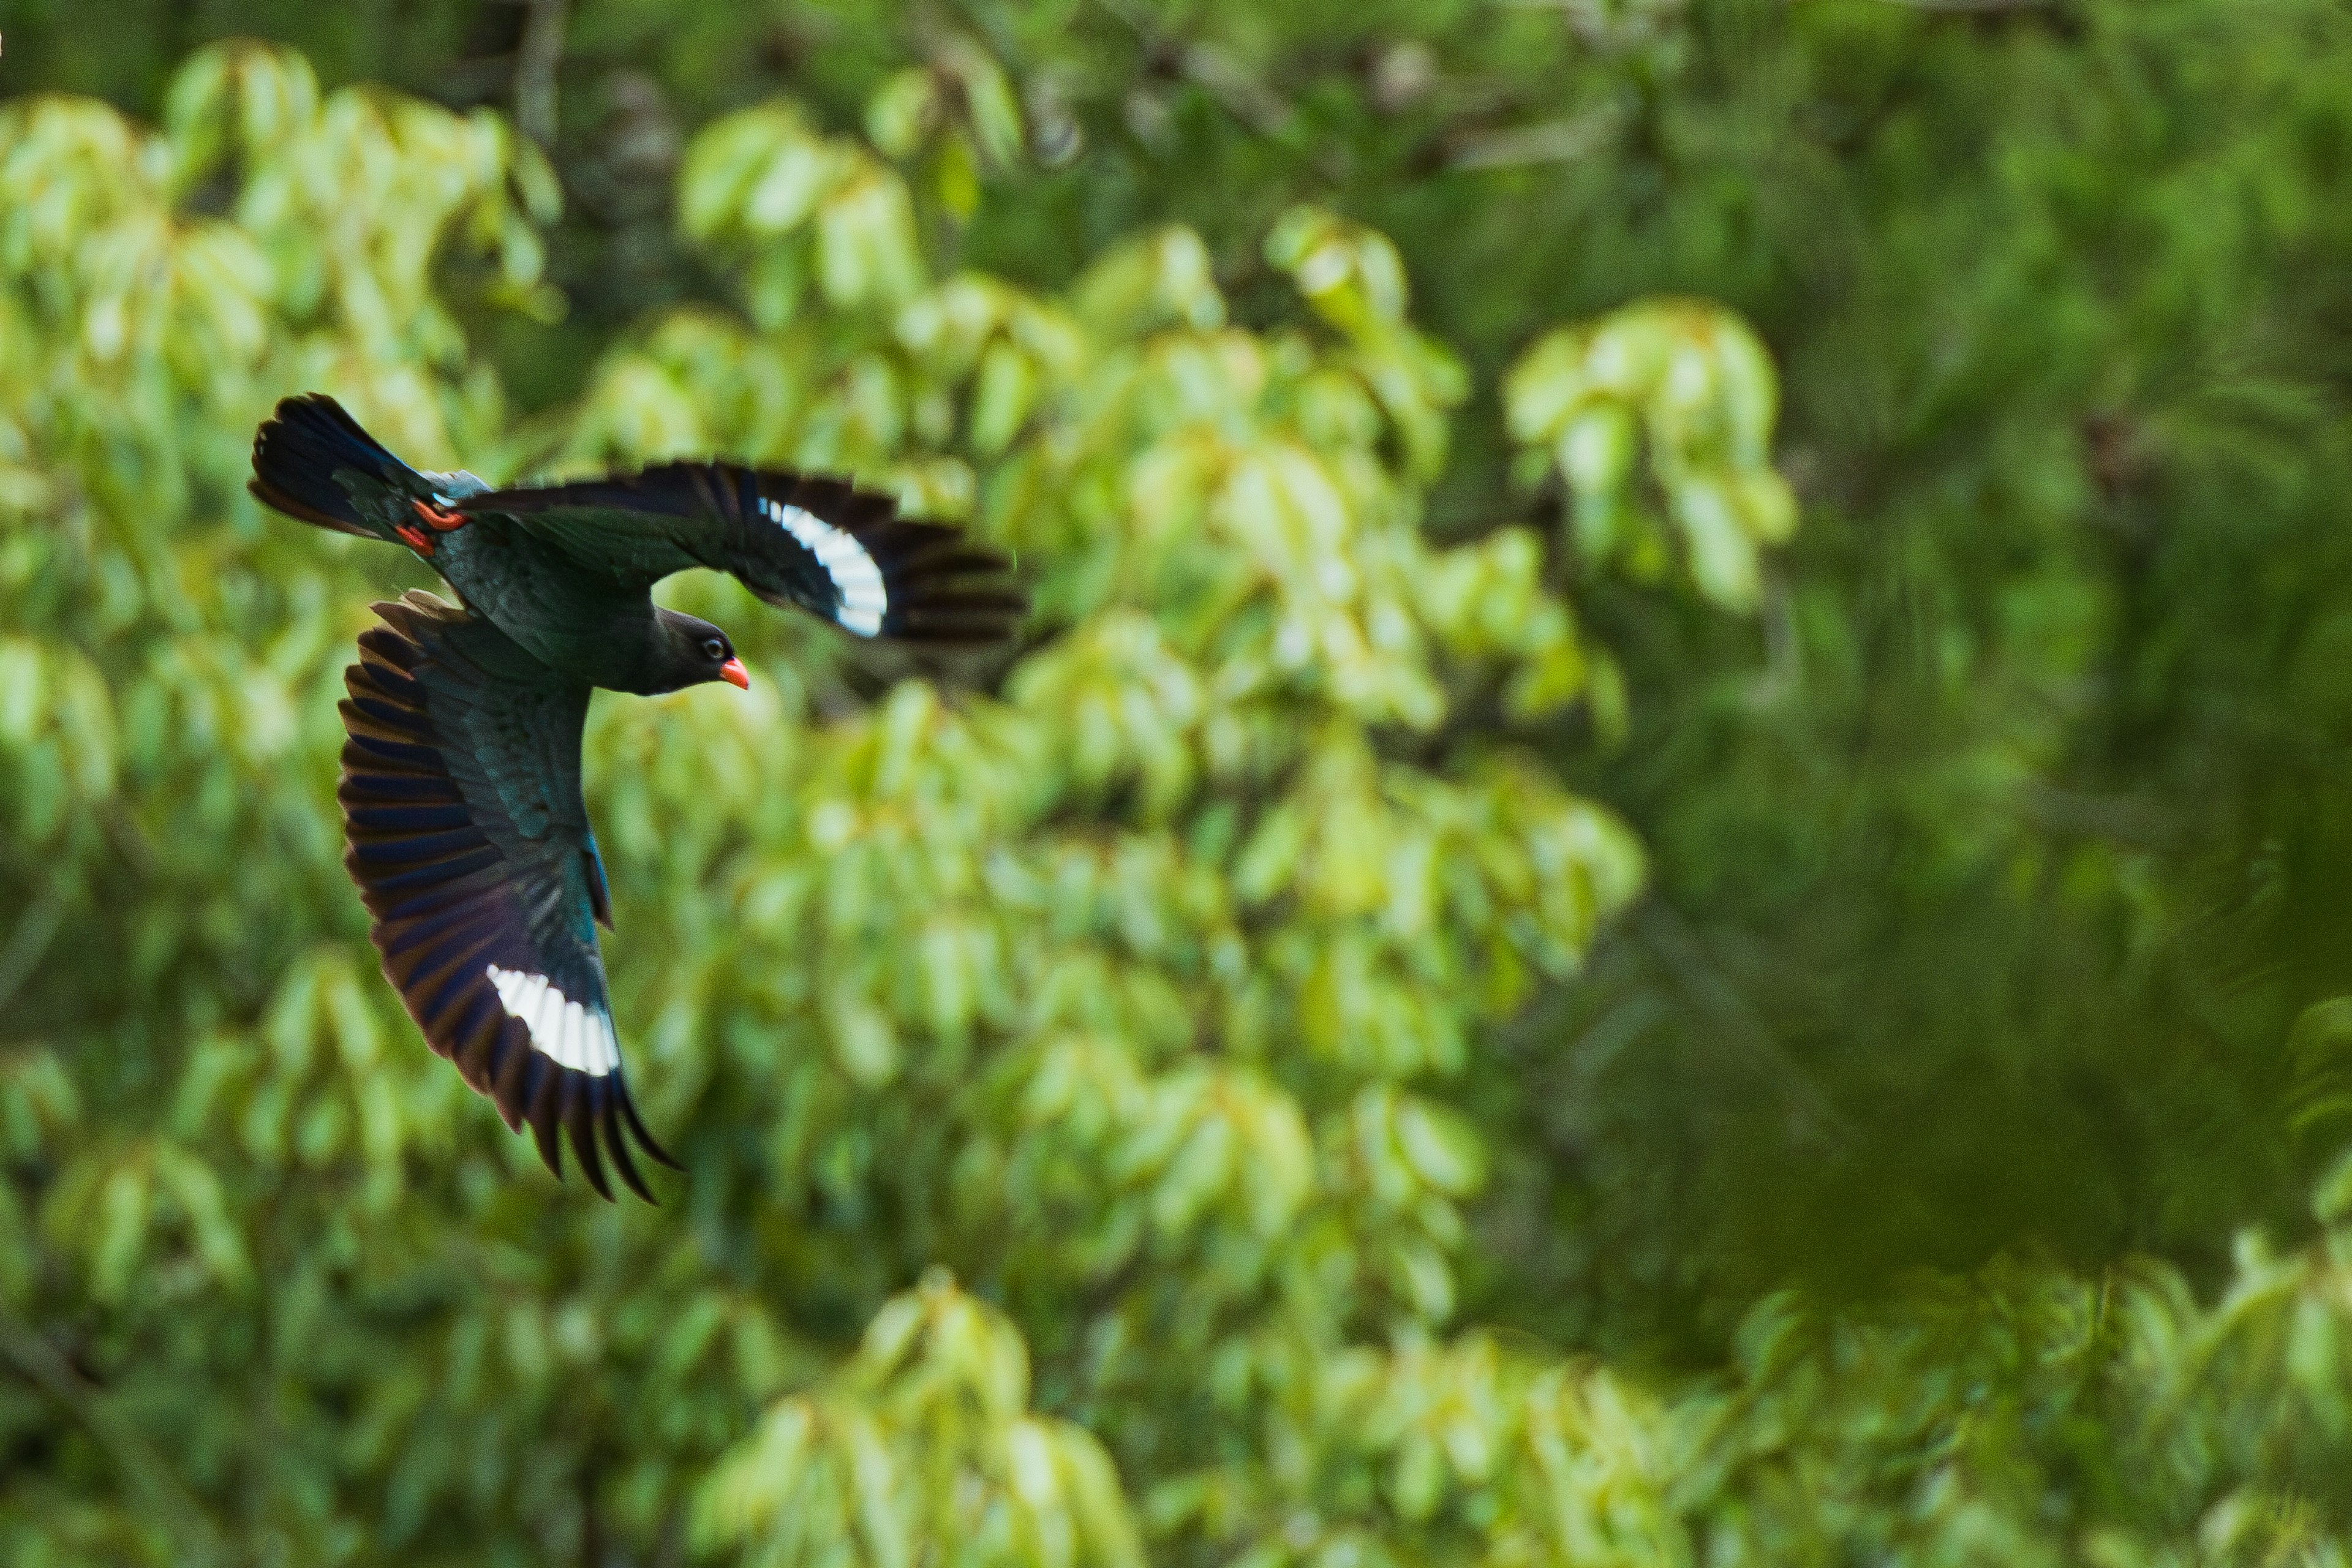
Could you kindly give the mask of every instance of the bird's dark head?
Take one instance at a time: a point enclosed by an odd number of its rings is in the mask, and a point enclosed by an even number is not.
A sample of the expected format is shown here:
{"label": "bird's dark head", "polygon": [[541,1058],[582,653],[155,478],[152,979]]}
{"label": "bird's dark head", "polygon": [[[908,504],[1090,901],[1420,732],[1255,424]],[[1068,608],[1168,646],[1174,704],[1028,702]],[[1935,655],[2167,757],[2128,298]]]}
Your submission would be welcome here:
{"label": "bird's dark head", "polygon": [[646,689],[648,694],[673,691],[702,683],[724,680],[748,690],[750,678],[725,633],[714,624],[662,607],[656,611],[656,637],[651,682]]}

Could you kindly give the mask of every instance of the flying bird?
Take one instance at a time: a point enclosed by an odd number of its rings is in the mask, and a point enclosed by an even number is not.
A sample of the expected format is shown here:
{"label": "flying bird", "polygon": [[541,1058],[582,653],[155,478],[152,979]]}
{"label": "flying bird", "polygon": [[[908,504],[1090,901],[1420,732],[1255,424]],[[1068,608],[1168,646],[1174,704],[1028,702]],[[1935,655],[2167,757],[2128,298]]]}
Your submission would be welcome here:
{"label": "flying bird", "polygon": [[406,546],[438,572],[458,603],[420,591],[381,604],[347,673],[340,799],[348,839],[345,863],[368,910],[383,971],[431,1047],[495,1103],[510,1129],[529,1123],[544,1163],[560,1178],[564,1131],[593,1188],[609,1199],[605,1158],[632,1190],[652,1201],[628,1145],[677,1169],[642,1122],[627,1089],[594,926],[613,924],[606,879],[582,796],[580,741],[593,689],[651,695],[719,680],[748,689],[749,676],[723,629],[652,603],[653,584],[688,567],[730,572],[766,603],[801,607],[859,637],[981,646],[1008,637],[1026,608],[1003,558],[942,525],[898,517],[890,500],[835,479],[712,462],[683,462],[576,483],[495,489],[469,473],[417,471],[393,456],[329,396],[285,398],[257,433],[250,492],[272,509],[319,527]]}

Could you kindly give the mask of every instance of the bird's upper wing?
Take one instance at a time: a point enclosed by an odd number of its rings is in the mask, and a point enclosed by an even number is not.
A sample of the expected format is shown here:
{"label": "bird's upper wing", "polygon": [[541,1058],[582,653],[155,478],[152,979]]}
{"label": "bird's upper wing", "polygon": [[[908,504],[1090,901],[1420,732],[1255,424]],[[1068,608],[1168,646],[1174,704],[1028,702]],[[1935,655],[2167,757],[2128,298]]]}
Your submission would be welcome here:
{"label": "bird's upper wing", "polygon": [[1009,636],[1026,605],[1008,583],[1005,558],[971,543],[958,528],[900,518],[889,498],[831,479],[718,463],[677,463],[592,481],[495,490],[460,500],[456,509],[471,514],[499,513],[585,564],[645,583],[697,565],[730,572],[768,603],[798,605],[860,636],[944,643],[985,644]]}
{"label": "bird's upper wing", "polygon": [[348,839],[346,862],[370,911],[383,969],[434,1051],[455,1062],[471,1087],[493,1099],[510,1127],[530,1122],[544,1162],[560,1176],[562,1129],[593,1187],[609,1198],[602,1155],[608,1152],[624,1183],[651,1199],[631,1159],[624,1130],[658,1161],[674,1165],[640,1122],[625,1087],[593,923],[611,921],[605,884],[580,791],[580,747],[590,688],[553,673],[491,625],[425,593],[373,606],[384,623],[361,636],[359,662],[347,668],[341,798]]}

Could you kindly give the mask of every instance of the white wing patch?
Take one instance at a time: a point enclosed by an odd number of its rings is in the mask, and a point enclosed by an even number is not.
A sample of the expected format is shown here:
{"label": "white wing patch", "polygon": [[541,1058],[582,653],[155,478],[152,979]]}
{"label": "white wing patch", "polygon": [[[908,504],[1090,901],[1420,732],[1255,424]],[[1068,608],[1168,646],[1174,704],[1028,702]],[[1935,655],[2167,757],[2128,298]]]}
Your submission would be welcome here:
{"label": "white wing patch", "polygon": [[832,581],[839,598],[835,618],[843,627],[863,637],[877,636],[887,606],[887,595],[878,564],[853,536],[801,508],[761,498],[762,510],[814,555]]}
{"label": "white wing patch", "polygon": [[525,1024],[532,1047],[564,1067],[601,1078],[618,1066],[616,1045],[608,1017],[568,998],[543,975],[527,973],[490,964],[486,970],[506,1012]]}

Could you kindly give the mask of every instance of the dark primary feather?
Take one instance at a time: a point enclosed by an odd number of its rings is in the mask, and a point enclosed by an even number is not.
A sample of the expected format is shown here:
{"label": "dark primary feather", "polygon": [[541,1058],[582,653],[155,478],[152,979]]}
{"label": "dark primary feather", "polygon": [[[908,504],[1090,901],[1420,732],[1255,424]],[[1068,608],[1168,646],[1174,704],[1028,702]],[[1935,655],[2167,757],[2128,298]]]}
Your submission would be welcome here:
{"label": "dark primary feather", "polygon": [[[492,490],[457,503],[465,513],[508,517],[582,563],[645,584],[696,565],[730,572],[768,603],[799,605],[862,635],[934,643],[980,645],[1008,637],[1027,608],[1024,597],[1010,584],[1007,558],[971,542],[957,528],[901,518],[890,498],[836,479],[719,463],[678,463],[581,483]],[[804,518],[845,536],[878,575],[884,601],[870,617],[861,614],[854,557],[830,563],[794,530],[808,531]]]}
{"label": "dark primary feather", "polygon": [[[346,863],[368,906],[384,972],[433,1048],[457,1066],[470,1086],[494,1100],[510,1127],[529,1122],[548,1167],[561,1175],[561,1129],[597,1192],[606,1196],[605,1155],[632,1191],[651,1198],[629,1154],[630,1137],[656,1160],[675,1166],[638,1120],[621,1069],[593,921],[610,913],[580,791],[579,749],[589,689],[541,666],[493,626],[421,592],[374,607],[384,624],[362,636],[360,662],[348,668],[341,799],[349,843]],[[556,991],[579,1007],[573,1053],[610,1068],[597,1072],[555,1059],[556,1031],[543,1041],[503,997],[499,974],[529,996]],[[533,975],[549,983],[534,994],[517,979]]]}

